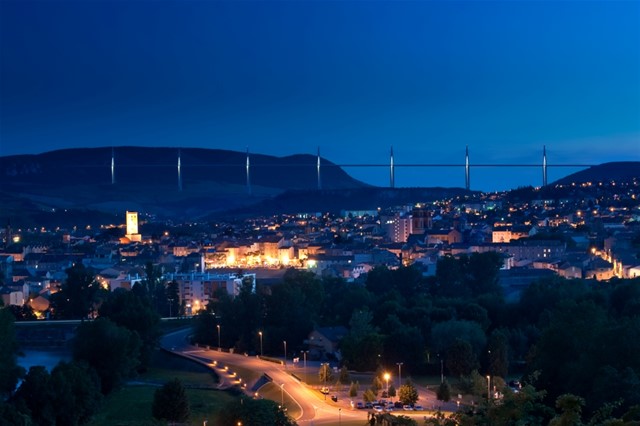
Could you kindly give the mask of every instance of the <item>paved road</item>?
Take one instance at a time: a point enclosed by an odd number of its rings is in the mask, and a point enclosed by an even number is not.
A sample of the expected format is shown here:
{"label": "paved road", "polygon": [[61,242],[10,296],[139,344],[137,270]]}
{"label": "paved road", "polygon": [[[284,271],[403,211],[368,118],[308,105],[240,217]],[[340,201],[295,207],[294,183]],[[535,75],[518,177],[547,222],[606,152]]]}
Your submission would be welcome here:
{"label": "paved road", "polygon": [[[303,374],[301,366],[294,367],[290,362],[287,368],[279,364],[262,360],[256,357],[251,357],[197,347],[188,343],[187,337],[191,330],[185,329],[164,336],[161,342],[162,347],[177,354],[187,357],[214,368],[220,377],[220,387],[238,385],[238,377],[227,373],[218,367],[230,365],[254,371],[260,374],[267,374],[278,387],[284,384],[284,392],[299,406],[301,413],[296,420],[299,424],[312,425],[319,425],[338,424],[339,420],[362,420],[364,426],[367,419],[367,411],[352,409],[345,392],[337,393],[340,400],[336,403],[327,398],[318,391],[310,388],[301,382],[290,373],[294,372],[301,377]],[[426,403],[435,398],[423,389],[420,393],[420,402],[427,408],[431,407]],[[424,416],[425,412],[417,413],[403,412],[398,413],[420,418]],[[245,391],[248,395],[252,395],[250,388],[253,383],[249,383]]]}

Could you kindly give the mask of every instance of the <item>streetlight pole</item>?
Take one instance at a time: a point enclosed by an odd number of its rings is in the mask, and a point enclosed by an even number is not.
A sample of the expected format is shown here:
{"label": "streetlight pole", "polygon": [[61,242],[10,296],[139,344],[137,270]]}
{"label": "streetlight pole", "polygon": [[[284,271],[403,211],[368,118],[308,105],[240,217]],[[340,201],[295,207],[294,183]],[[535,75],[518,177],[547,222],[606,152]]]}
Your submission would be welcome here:
{"label": "streetlight pole", "polygon": [[286,359],[287,353],[287,344],[286,339],[284,342],[283,340],[284,348],[284,365],[286,369],[287,363],[287,357]]}
{"label": "streetlight pole", "polygon": [[302,351],[303,355],[304,372],[305,382],[306,383],[308,383],[307,376],[306,355],[308,351]]}
{"label": "streetlight pole", "polygon": [[220,338],[221,328],[219,324],[215,327],[217,327],[218,339],[218,350],[220,353],[221,349],[221,340]]}
{"label": "streetlight pole", "polygon": [[[323,374],[324,388],[326,388],[327,378],[329,366],[329,363],[322,363],[321,365]],[[327,389],[323,389],[324,399],[326,402],[326,395],[325,390]]]}
{"label": "streetlight pole", "polygon": [[399,377],[398,375],[398,390],[401,386],[401,368],[403,364],[404,363],[400,362],[395,364],[398,366]]}
{"label": "streetlight pole", "polygon": [[441,369],[441,384],[444,383],[443,366],[443,361],[444,360],[440,359]]}
{"label": "streetlight pole", "polygon": [[488,375],[486,376],[487,380],[487,389],[488,393],[487,396],[488,402],[491,398],[490,383],[490,375]]}
{"label": "streetlight pole", "polygon": [[341,425],[341,408],[339,408],[339,425]]}
{"label": "streetlight pole", "polygon": [[260,344],[260,355],[262,358],[263,354],[263,333],[264,332],[260,331],[257,333],[259,334]]}
{"label": "streetlight pole", "polygon": [[281,386],[281,407],[284,411],[284,387],[285,383],[282,383]]}

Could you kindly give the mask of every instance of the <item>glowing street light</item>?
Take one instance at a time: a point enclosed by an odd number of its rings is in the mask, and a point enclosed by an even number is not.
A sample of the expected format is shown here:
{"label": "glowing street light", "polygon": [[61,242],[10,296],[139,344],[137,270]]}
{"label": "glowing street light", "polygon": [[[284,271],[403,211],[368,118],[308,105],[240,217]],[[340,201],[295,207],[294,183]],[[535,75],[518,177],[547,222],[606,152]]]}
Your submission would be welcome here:
{"label": "glowing street light", "polygon": [[219,324],[215,327],[217,327],[218,339],[218,350],[221,351],[221,340],[220,338],[221,328]]}
{"label": "glowing street light", "polygon": [[390,375],[387,371],[386,373],[385,371],[384,376],[383,376],[386,382],[386,391],[388,397],[389,386],[389,383]]}
{"label": "glowing street light", "polygon": [[261,358],[263,355],[263,333],[264,332],[260,331],[257,333],[259,334],[260,344],[260,352]]}

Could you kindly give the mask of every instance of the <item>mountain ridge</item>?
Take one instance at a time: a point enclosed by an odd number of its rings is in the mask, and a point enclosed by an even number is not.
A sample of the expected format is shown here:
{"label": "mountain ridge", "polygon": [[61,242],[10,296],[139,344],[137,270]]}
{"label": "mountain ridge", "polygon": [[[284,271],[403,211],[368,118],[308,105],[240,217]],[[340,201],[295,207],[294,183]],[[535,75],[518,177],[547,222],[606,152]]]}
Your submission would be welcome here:
{"label": "mountain ridge", "polygon": [[[307,154],[297,154],[280,157],[249,153],[251,185],[247,185],[246,166],[247,152],[200,148],[155,148],[123,146],[122,147],[78,148],[49,151],[45,153],[5,156],[0,158],[0,224],[11,218],[35,225],[50,213],[58,217],[69,211],[83,211],[93,217],[120,217],[125,210],[135,210],[159,217],[186,220],[232,215],[275,214],[284,212],[337,211],[344,209],[370,209],[473,194],[461,188],[390,188],[368,185],[351,177],[337,165],[321,158],[321,182],[322,190],[318,190],[317,156]],[[640,161],[606,163],[571,174],[548,185],[576,182],[640,179]],[[111,162],[112,148],[115,160],[115,183],[111,183]],[[178,184],[178,152],[181,163],[182,191]]]}

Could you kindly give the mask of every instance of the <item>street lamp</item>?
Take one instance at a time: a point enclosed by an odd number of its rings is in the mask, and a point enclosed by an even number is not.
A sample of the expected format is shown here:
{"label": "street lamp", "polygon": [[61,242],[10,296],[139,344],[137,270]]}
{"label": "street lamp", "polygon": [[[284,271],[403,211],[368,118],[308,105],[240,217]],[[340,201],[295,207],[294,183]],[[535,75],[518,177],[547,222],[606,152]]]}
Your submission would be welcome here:
{"label": "street lamp", "polygon": [[263,354],[263,333],[264,332],[260,331],[257,333],[259,334],[260,344],[260,355],[262,358]]}
{"label": "street lamp", "polygon": [[339,408],[339,425],[341,425],[341,408]]}
{"label": "street lamp", "polygon": [[403,364],[404,363],[400,362],[395,364],[398,366],[399,377],[398,375],[398,390],[401,386],[401,368]]}
{"label": "street lamp", "polygon": [[[329,363],[321,363],[321,366],[323,373],[324,388],[326,388],[327,376],[328,375]],[[326,402],[326,389],[323,389],[324,399]]]}
{"label": "street lamp", "polygon": [[301,351],[303,354],[303,359],[304,371],[305,383],[308,383],[307,377],[306,360],[306,354],[309,352],[307,351]]}
{"label": "street lamp", "polygon": [[387,372],[384,373],[384,378],[386,381],[386,388],[387,398],[388,396],[389,388],[389,384],[390,374]]}
{"label": "street lamp", "polygon": [[281,406],[284,411],[284,387],[285,383],[283,383],[280,385],[281,389]]}
{"label": "street lamp", "polygon": [[286,359],[287,353],[287,344],[286,340],[283,341],[284,347],[284,365],[286,369],[287,364],[286,361],[288,360]]}
{"label": "street lamp", "polygon": [[215,327],[217,327],[218,339],[218,350],[221,351],[221,341],[220,336],[221,328],[219,324]]}
{"label": "street lamp", "polygon": [[489,400],[491,399],[490,384],[490,375],[488,375],[486,376],[487,380],[487,389],[488,393],[487,398]]}

